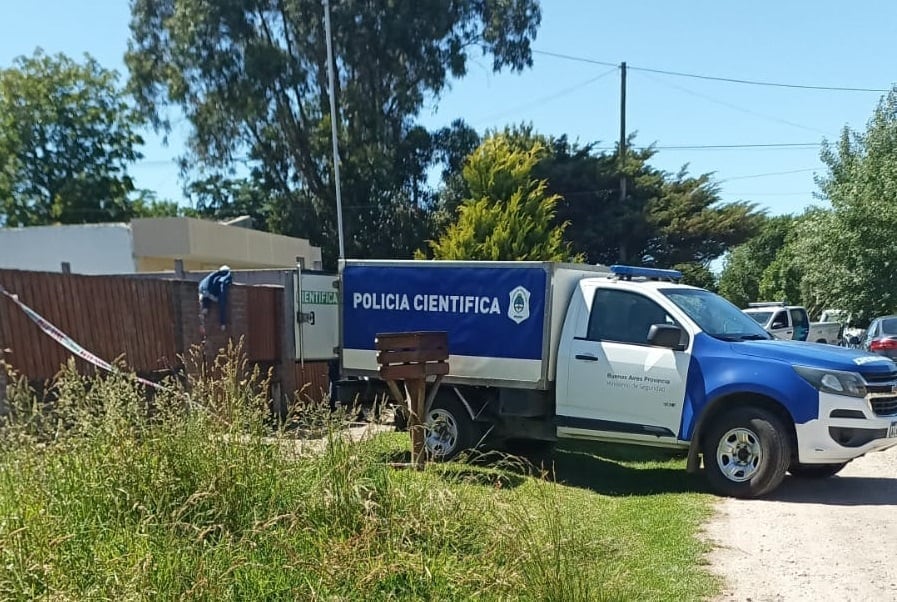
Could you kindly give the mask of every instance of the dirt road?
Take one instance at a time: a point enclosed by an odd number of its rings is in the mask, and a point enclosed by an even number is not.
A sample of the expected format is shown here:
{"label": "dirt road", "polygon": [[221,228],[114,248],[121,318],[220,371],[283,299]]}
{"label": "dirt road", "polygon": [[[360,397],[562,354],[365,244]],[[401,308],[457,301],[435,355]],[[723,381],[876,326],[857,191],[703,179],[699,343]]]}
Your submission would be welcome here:
{"label": "dirt road", "polygon": [[748,501],[729,499],[719,502],[717,516],[707,527],[707,535],[717,546],[709,555],[711,568],[726,579],[726,589],[719,602],[811,601],[897,601],[897,449],[865,456],[851,463],[836,477],[820,480],[801,480],[788,476],[782,485],[769,499]]}

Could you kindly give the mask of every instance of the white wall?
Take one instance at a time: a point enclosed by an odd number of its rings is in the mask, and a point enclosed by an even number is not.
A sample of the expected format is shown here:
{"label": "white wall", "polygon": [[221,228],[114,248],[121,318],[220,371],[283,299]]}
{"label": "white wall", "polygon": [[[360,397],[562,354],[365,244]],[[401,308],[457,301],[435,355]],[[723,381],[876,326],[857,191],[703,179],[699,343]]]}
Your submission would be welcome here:
{"label": "white wall", "polygon": [[89,274],[117,274],[132,273],[136,271],[130,227],[126,224],[99,224],[93,225],[49,226],[15,229],[0,229],[0,268],[7,269],[60,272],[62,262],[70,262],[72,273]]}

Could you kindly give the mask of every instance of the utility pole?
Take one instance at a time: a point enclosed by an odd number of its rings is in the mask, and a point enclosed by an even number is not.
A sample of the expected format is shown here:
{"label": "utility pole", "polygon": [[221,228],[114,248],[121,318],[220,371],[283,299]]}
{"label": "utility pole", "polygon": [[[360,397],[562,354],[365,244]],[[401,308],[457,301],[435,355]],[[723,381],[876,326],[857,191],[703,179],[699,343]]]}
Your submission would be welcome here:
{"label": "utility pole", "polygon": [[339,165],[340,166],[337,135],[337,123],[335,77],[335,66],[333,57],[329,0],[323,0],[326,43],[327,52],[330,106],[332,133],[333,163],[335,184],[339,249],[339,260],[345,259],[341,190]]}
{"label": "utility pole", "polygon": [[621,76],[620,109],[620,130],[619,153],[618,157],[620,173],[620,201],[624,202],[627,196],[626,183],[626,179],[624,171],[626,152],[626,83],[627,67],[625,61],[620,64]]}

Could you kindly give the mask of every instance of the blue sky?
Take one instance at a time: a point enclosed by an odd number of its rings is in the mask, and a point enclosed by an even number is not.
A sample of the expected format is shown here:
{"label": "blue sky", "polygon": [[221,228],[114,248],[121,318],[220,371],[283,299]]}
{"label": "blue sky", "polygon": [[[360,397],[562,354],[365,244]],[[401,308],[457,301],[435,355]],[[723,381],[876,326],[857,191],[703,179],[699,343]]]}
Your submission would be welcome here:
{"label": "blue sky", "polygon": [[[630,66],[781,83],[888,89],[897,78],[893,43],[897,36],[897,6],[884,0],[843,2],[817,0],[725,2],[719,0],[600,2],[592,0],[542,0],[543,20],[534,48],[539,51],[584,57],[615,64],[625,60]],[[863,128],[881,95],[877,93],[818,91],[742,85],[629,70],[627,129],[638,132],[636,144],[665,146],[803,144],[837,136],[843,125]],[[491,74],[487,62],[471,63],[468,76],[457,82],[420,117],[427,126],[438,127],[460,116],[479,129],[527,121],[540,132],[613,145],[619,133],[619,74],[609,67],[536,54],[533,68],[521,74]],[[0,1],[0,66],[8,66],[17,55],[29,54],[37,47],[78,56],[87,51],[106,66],[125,72],[122,57],[127,45],[129,13],[125,0],[30,0],[26,2]],[[653,163],[672,172],[687,163],[692,173],[714,172],[726,200],[753,200],[773,214],[796,212],[813,202],[814,174],[823,172],[816,147],[660,150]],[[145,159],[132,169],[138,186],[156,190],[160,197],[183,201],[175,160],[183,151],[184,123],[165,146],[153,133],[146,133]]]}

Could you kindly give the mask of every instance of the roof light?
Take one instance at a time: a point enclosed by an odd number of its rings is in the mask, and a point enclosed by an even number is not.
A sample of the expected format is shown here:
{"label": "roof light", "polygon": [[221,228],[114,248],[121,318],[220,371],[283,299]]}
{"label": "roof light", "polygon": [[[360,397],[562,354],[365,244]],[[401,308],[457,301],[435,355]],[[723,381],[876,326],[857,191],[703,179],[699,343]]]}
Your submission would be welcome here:
{"label": "roof light", "polygon": [[787,304],[783,301],[779,302],[752,302],[747,304],[751,308],[776,307],[785,307]]}
{"label": "roof light", "polygon": [[675,270],[619,265],[612,265],[610,268],[611,272],[621,278],[629,280],[635,277],[640,277],[650,279],[661,279],[678,281],[682,279],[682,272]]}

